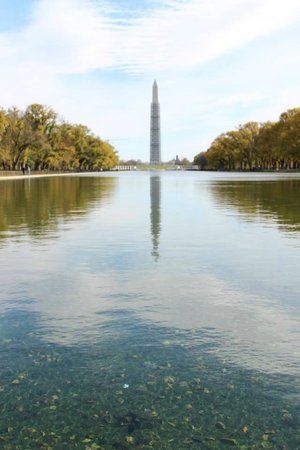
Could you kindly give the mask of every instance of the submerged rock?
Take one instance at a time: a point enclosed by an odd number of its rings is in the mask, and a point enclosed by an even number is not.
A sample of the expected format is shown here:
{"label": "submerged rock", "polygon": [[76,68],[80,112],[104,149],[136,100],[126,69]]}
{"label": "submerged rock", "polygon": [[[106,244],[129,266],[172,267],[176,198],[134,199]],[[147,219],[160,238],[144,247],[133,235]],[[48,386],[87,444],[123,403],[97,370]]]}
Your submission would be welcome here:
{"label": "submerged rock", "polygon": [[221,443],[226,444],[232,446],[238,446],[238,443],[236,439],[224,437],[225,438],[221,438],[220,441]]}
{"label": "submerged rock", "polygon": [[226,428],[226,427],[223,422],[219,422],[221,421],[217,422],[216,421],[215,427],[220,430],[225,430]]}
{"label": "submerged rock", "polygon": [[126,427],[128,433],[132,433],[137,429],[147,429],[152,428],[152,424],[146,419],[143,417],[141,417],[136,414],[132,412],[128,412],[127,414],[120,416],[116,417],[116,421],[118,425],[122,427]]}
{"label": "submerged rock", "polygon": [[295,422],[294,418],[291,413],[287,412],[285,412],[282,417],[282,423],[287,426],[293,426]]}

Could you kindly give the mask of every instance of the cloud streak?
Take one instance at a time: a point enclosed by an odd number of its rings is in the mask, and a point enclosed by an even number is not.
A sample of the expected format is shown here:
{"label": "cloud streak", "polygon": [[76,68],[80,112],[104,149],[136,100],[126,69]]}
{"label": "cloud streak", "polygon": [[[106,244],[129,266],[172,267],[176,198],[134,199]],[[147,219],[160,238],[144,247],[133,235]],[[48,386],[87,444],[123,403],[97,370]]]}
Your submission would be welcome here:
{"label": "cloud streak", "polygon": [[235,0],[230,0],[225,3],[218,0],[207,2],[195,0],[161,2],[160,6],[143,15],[128,17],[121,20],[116,15],[116,10],[109,5],[85,0],[43,0],[35,4],[32,16],[32,21],[26,28],[13,35],[7,33],[1,36],[1,47],[4,51],[1,56],[2,63],[17,58],[24,67],[34,65],[48,73],[79,73],[97,69],[117,68],[131,73],[153,71],[161,71],[186,68],[194,68],[211,59],[244,45],[249,42],[273,32],[295,21],[300,14],[300,3],[293,0],[288,0],[284,3],[277,1],[246,0],[242,2]]}

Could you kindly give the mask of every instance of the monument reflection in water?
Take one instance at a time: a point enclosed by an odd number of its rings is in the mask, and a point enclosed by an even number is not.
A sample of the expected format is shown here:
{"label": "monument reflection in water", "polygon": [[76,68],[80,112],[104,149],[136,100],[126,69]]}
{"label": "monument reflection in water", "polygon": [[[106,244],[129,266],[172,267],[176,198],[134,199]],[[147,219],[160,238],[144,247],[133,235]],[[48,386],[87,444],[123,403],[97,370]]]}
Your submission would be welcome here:
{"label": "monument reflection in water", "polygon": [[152,246],[152,255],[157,262],[159,258],[159,246],[160,240],[159,242],[161,227],[161,179],[159,175],[155,175],[150,177],[150,202],[151,206],[150,215],[151,224]]}

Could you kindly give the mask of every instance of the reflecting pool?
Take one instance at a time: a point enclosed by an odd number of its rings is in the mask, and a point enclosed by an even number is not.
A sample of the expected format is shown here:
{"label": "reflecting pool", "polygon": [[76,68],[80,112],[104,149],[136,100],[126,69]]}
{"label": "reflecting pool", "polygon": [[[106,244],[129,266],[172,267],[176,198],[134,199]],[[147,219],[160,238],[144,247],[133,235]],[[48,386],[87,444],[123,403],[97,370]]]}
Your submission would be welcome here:
{"label": "reflecting pool", "polygon": [[241,174],[174,172],[137,172],[8,180],[0,180],[0,448],[9,450],[114,449],[221,449],[226,448],[295,450],[300,446],[300,174]]}

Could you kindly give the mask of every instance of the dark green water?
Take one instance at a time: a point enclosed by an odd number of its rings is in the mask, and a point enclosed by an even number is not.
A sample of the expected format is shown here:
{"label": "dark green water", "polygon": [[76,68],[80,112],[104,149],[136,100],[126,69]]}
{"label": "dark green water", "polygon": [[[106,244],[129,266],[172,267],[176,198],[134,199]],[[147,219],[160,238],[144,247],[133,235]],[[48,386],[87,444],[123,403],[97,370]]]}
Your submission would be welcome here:
{"label": "dark green water", "polygon": [[160,173],[129,173],[97,176],[63,177],[0,181],[0,448],[14,450],[55,449],[167,449],[300,449],[300,177],[295,175],[242,175],[164,172]]}

